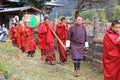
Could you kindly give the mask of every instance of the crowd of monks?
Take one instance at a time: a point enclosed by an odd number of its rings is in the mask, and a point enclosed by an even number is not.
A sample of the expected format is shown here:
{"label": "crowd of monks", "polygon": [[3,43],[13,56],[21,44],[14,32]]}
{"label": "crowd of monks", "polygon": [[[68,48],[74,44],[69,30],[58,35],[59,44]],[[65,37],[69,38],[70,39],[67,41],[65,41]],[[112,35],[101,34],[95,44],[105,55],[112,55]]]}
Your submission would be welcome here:
{"label": "crowd of monks", "polygon": [[[52,31],[50,30],[53,30],[57,35],[63,43],[65,45],[66,41],[65,43],[67,36],[68,28],[68,24],[66,23],[66,19],[63,17],[60,22],[56,25],[56,30],[53,28],[55,28],[51,22],[50,21],[48,17],[45,17],[44,22],[40,24],[40,26],[38,28],[37,39],[38,37],[38,48],[40,49],[41,53],[41,61],[42,59],[45,63],[50,64],[55,64],[56,60],[56,58],[54,46],[55,45],[54,42],[54,35]],[[22,52],[27,53],[28,56],[33,57],[35,53],[36,47],[36,41],[34,37],[34,28],[31,27],[28,22],[24,22],[20,21],[21,22],[17,22],[17,24],[13,23],[11,25],[9,33],[11,41],[14,46],[16,46],[22,50]],[[61,63],[65,63],[67,60],[67,54],[62,46],[59,42],[58,40],[58,46],[60,57],[60,59]]]}
{"label": "crowd of monks", "polygon": [[14,23],[13,23],[10,28],[10,38],[13,45],[18,47],[19,48],[24,52],[28,53],[28,57],[29,56],[33,57],[35,52],[36,47],[36,43],[34,37],[34,29],[29,26],[29,23],[25,22],[26,23],[20,22],[19,21],[16,27]]}
{"label": "crowd of monks", "polygon": [[[58,23],[57,24],[55,28],[52,23],[50,21],[48,17],[45,17],[44,19],[44,23],[43,21],[38,28],[37,39],[38,37],[38,48],[40,49],[41,53],[41,59],[45,64],[49,64],[54,65],[56,62],[56,57],[55,50],[54,46],[55,46],[54,40],[55,36],[57,38],[57,42],[59,54],[59,59],[61,64],[63,64],[67,62],[67,50],[68,52],[71,48],[71,57],[73,61],[75,71],[75,75],[76,77],[80,76],[79,72],[81,59],[83,58],[84,51],[84,47],[86,50],[88,46],[85,47],[86,37],[86,31],[84,25],[82,23],[82,19],[81,17],[77,17],[76,21],[70,28],[68,25],[65,18],[63,17],[62,17],[60,22]],[[36,47],[36,42],[34,38],[34,28],[33,28],[28,24],[30,23],[24,22],[18,22],[16,27],[13,22],[12,26],[11,24],[10,33],[10,38],[12,42],[12,44],[16,46],[22,50],[24,52],[28,54],[28,56],[33,57],[35,53]]]}

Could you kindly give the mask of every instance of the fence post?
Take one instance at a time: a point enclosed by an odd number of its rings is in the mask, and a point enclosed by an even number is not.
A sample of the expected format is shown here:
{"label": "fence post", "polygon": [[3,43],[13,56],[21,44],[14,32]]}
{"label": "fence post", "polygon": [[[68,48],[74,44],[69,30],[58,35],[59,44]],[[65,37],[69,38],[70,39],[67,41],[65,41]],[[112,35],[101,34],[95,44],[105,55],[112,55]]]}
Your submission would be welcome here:
{"label": "fence post", "polygon": [[92,64],[97,66],[98,63],[102,63],[101,62],[97,57],[96,55],[99,55],[99,51],[98,53],[97,50],[96,50],[98,46],[99,42],[101,45],[101,40],[99,36],[100,31],[99,33],[100,26],[99,23],[99,17],[95,17],[94,20],[94,26],[93,30],[94,34],[93,41],[92,49],[93,47],[93,51],[92,55],[93,53],[92,62],[93,60]]}
{"label": "fence post", "polygon": [[99,27],[99,17],[95,17],[94,20],[93,35],[93,43],[92,47],[93,51],[92,54],[92,63],[93,65],[95,61],[93,60],[95,60],[96,48],[96,43],[94,43],[94,39],[97,39],[98,37],[99,31],[98,33],[99,29],[98,31]]}
{"label": "fence post", "polygon": [[99,17],[95,17],[94,20],[94,29],[93,27],[94,33],[94,38],[98,38],[98,37],[99,31],[98,33],[100,25],[99,24]]}

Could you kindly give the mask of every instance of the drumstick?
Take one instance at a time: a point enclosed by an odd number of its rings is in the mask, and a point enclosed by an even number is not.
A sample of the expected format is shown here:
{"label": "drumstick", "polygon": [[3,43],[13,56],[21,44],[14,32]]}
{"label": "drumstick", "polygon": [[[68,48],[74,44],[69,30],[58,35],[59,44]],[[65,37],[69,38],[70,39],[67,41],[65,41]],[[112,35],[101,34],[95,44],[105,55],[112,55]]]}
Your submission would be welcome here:
{"label": "drumstick", "polygon": [[49,27],[52,32],[57,39],[60,43],[66,52],[66,47],[63,43],[59,38],[52,28]]}

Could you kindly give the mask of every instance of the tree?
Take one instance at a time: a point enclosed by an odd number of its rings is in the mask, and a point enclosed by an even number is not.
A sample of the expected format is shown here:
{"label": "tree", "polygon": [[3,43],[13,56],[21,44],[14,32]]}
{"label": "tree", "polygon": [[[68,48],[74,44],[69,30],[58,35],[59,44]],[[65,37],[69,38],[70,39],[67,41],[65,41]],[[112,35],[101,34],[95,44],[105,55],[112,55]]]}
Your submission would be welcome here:
{"label": "tree", "polygon": [[99,17],[100,21],[105,21],[105,14],[104,10],[87,10],[81,13],[82,16],[85,20],[90,19],[88,20],[92,21],[94,17]]}
{"label": "tree", "polygon": [[116,5],[114,8],[113,16],[113,20],[119,20],[120,18],[120,5]]}
{"label": "tree", "polygon": [[52,1],[50,0],[21,0],[19,4],[21,4],[19,5],[23,4],[23,6],[34,6],[40,9],[43,9],[44,8],[44,4],[49,1]]}
{"label": "tree", "polygon": [[118,0],[108,0],[110,1],[106,2],[105,11],[107,20],[110,21],[120,19],[119,15],[120,13],[120,8],[119,4],[120,6],[120,1]]}
{"label": "tree", "polygon": [[87,9],[92,8],[92,4],[93,6],[95,3],[100,4],[106,0],[77,0],[77,10],[75,12],[75,18],[79,15],[80,11],[86,10]]}

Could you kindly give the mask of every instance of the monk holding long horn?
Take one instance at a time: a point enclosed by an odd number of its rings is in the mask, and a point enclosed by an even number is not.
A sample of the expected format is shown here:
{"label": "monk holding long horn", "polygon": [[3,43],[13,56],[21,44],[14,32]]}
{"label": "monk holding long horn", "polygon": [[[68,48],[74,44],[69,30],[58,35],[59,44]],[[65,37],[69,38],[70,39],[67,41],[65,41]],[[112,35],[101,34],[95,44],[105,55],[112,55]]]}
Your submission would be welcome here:
{"label": "monk holding long horn", "polygon": [[54,32],[53,34],[54,28],[52,24],[51,24],[48,17],[46,17],[45,16],[44,21],[40,26],[38,32],[38,46],[41,51],[41,58],[44,62],[45,60],[45,63],[50,64],[55,64],[56,60],[54,46]]}

